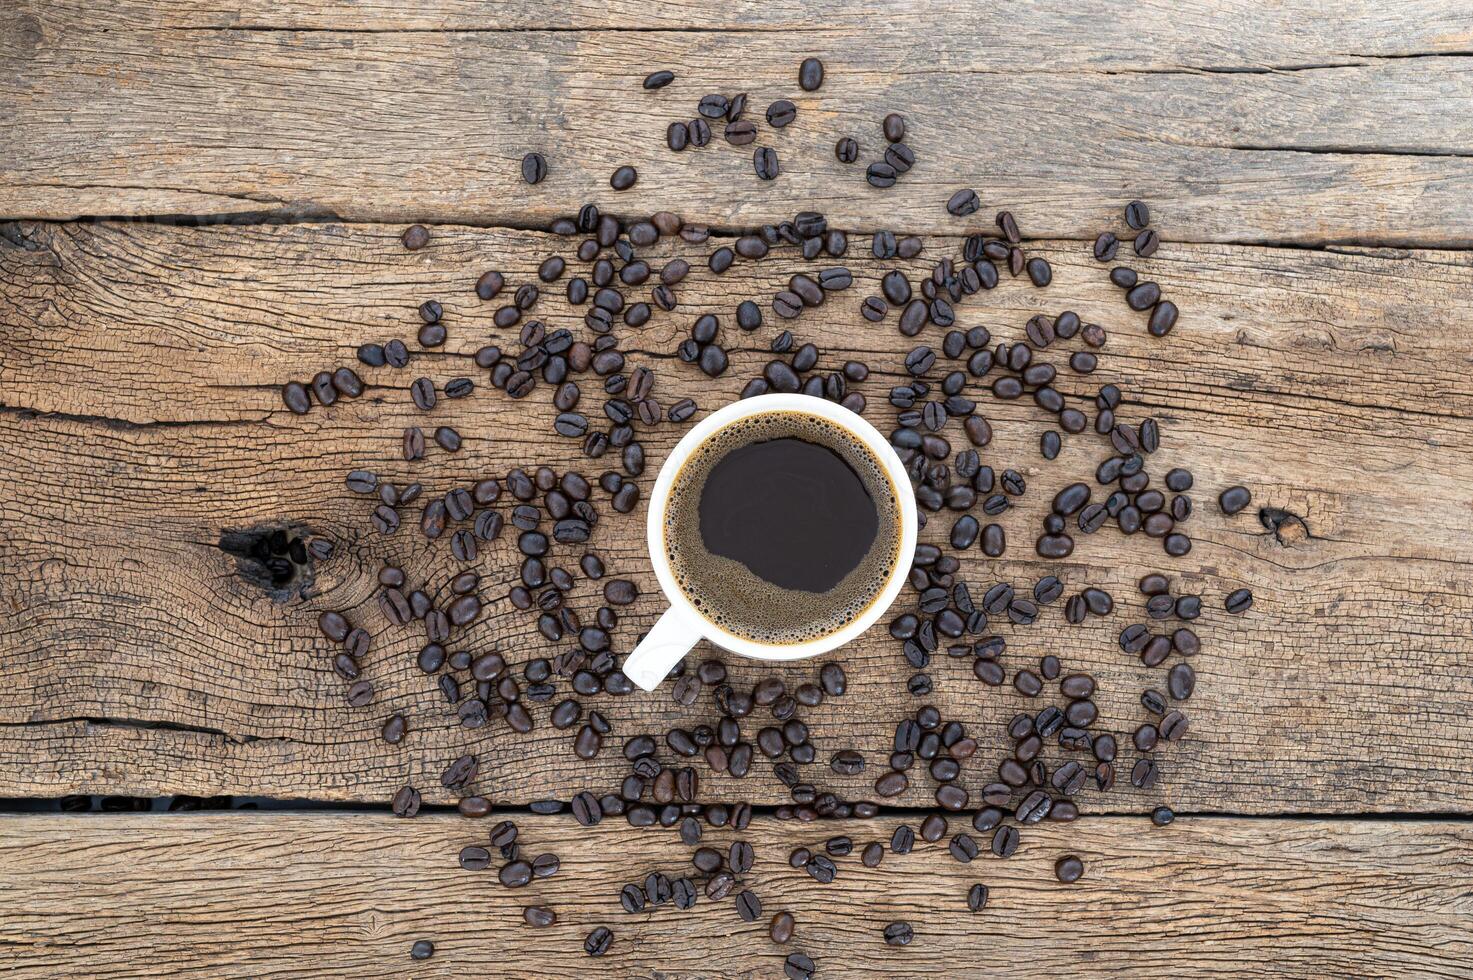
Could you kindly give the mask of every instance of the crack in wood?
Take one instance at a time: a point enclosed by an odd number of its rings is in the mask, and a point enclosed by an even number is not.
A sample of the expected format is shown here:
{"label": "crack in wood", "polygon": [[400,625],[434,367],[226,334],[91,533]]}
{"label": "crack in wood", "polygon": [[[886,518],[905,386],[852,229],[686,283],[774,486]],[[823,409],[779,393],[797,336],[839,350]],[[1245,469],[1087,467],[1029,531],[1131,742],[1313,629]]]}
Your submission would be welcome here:
{"label": "crack in wood", "polygon": [[154,420],[138,422],[102,415],[38,410],[31,408],[0,403],[0,415],[9,415],[25,420],[52,420],[99,425],[117,431],[134,431],[152,429],[176,429],[203,426],[224,426],[228,427],[249,426],[269,421],[273,413],[266,413],[256,418],[222,419]]}
{"label": "crack in wood", "polygon": [[[131,215],[88,215],[62,219],[21,215],[0,215],[0,237],[18,245],[13,236],[22,232],[5,232],[6,228],[21,224],[66,226],[73,225],[132,224],[192,227],[233,226],[243,227],[336,224],[350,228],[377,225],[402,225],[419,224],[431,228],[518,232],[552,235],[546,219],[501,218],[484,221],[468,219],[440,220],[391,213],[373,218],[344,218],[334,212],[314,205],[292,214],[281,209],[255,212],[183,213]],[[1473,251],[1473,237],[1446,242],[1394,236],[1372,239],[1353,237],[1329,237],[1317,239],[1283,239],[1268,237],[1237,237],[1230,241],[1184,236],[1171,240],[1184,245],[1218,245],[1235,248],[1259,248],[1322,252],[1330,254],[1370,254],[1392,249],[1410,251],[1462,252]],[[704,225],[711,239],[732,240],[760,231],[761,223],[741,226]],[[1098,234],[1034,236],[1022,235],[1023,243],[1066,243],[1093,244]],[[918,234],[941,242],[963,242],[967,235],[918,233],[893,228],[896,237]],[[836,223],[830,226],[858,243],[870,237],[872,231],[847,228]],[[648,216],[610,212],[606,212],[626,225]]]}
{"label": "crack in wood", "polygon": [[1396,147],[1375,147],[1334,144],[1265,144],[1236,143],[1232,144],[1203,144],[1227,150],[1337,156],[1348,155],[1389,156],[1452,159],[1473,157],[1473,150],[1431,149]]}
{"label": "crack in wood", "polygon": [[26,728],[84,724],[102,728],[161,731],[207,735],[222,738],[238,744],[250,744],[258,742],[282,742],[291,743],[297,740],[283,736],[258,736],[233,733],[211,727],[168,721],[94,716],[71,716],[65,717],[19,721],[0,721],[0,728]]}

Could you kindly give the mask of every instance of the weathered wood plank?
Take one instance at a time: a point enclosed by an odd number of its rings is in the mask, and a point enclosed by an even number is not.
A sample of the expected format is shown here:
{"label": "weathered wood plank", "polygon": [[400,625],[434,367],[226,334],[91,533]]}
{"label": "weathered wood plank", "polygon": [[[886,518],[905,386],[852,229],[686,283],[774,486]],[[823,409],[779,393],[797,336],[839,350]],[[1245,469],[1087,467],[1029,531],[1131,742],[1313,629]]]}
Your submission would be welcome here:
{"label": "weathered wood plank", "polygon": [[[909,0],[885,9],[886,28],[931,33],[940,52],[976,44],[1002,69],[1036,68],[1046,56],[1073,67],[1233,69],[1292,68],[1325,56],[1361,59],[1468,53],[1473,35],[1465,11],[1437,0],[1411,0],[1391,6],[1364,0],[1342,0],[1331,19],[1311,1],[1293,0],[1266,8],[1244,0],[1149,2],[1121,6],[1098,0],[1065,4],[1035,3],[1001,15],[987,7]],[[78,22],[115,29],[265,29],[373,32],[414,31],[666,30],[688,32],[739,31],[813,35],[872,28],[875,8],[861,0],[788,0],[740,5],[671,0],[648,3],[576,1],[551,5],[528,0],[442,0],[408,7],[374,0],[328,0],[282,5],[259,0],[225,4],[210,0],[183,0],[163,6],[132,0],[90,8],[76,0],[39,4],[24,0],[15,9],[39,18],[38,9]]]}
{"label": "weathered wood plank", "polygon": [[[553,245],[542,235],[440,227],[424,252],[404,253],[392,228],[330,225],[192,230],[136,225],[22,226],[33,247],[0,249],[0,370],[8,464],[0,474],[6,620],[0,627],[0,670],[11,684],[0,710],[0,795],[246,793],[382,801],[406,780],[437,792],[439,769],[467,748],[481,754],[484,792],[515,801],[615,789],[624,771],[616,747],[628,735],[715,720],[708,698],[685,710],[661,698],[594,699],[616,727],[600,760],[578,765],[540,707],[531,740],[459,730],[412,661],[414,637],[383,632],[367,580],[386,557],[447,577],[453,563],[406,530],[388,542],[365,532],[367,506],[341,486],[346,469],[368,465],[399,481],[431,473],[432,490],[536,460],[600,471],[549,432],[545,393],[517,404],[490,390],[436,411],[467,434],[466,450],[423,471],[395,461],[395,432],[418,419],[402,387],[422,369],[441,382],[471,367],[451,354],[419,355],[409,372],[368,372],[369,396],[298,420],[279,408],[278,382],[347,361],[360,340],[410,334],[414,304],[431,295],[445,303],[453,353],[506,337],[465,287],[483,268],[498,267],[519,283]],[[1179,809],[1260,811],[1467,810],[1463,761],[1473,741],[1466,619],[1473,610],[1473,560],[1463,514],[1473,446],[1461,423],[1473,413],[1465,377],[1471,296],[1466,256],[1173,246],[1143,265],[1187,311],[1170,339],[1151,342],[1078,246],[1045,246],[1058,275],[1043,293],[1008,282],[960,311],[1010,341],[1031,313],[1070,306],[1112,328],[1096,378],[1058,382],[1071,396],[1118,379],[1133,411],[1161,415],[1167,452],[1198,473],[1196,549],[1175,563],[1144,539],[1086,538],[1062,571],[1071,588],[1101,584],[1123,604],[1114,616],[1064,633],[1055,610],[1030,631],[1011,631],[1013,668],[1051,651],[1102,678],[1102,724],[1128,730],[1138,723],[1134,695],[1154,677],[1117,651],[1113,636],[1141,613],[1134,578],[1159,565],[1183,574],[1183,589],[1209,593],[1192,735],[1167,753],[1166,797]],[[713,383],[683,365],[661,362],[694,316],[770,290],[792,270],[773,260],[683,287],[680,313],[624,335],[633,359],[660,367],[662,401],[693,394],[708,406],[732,397],[763,362],[770,324],[733,353],[733,372]],[[901,693],[907,669],[890,639],[874,635],[844,652],[852,694],[808,715],[823,760],[840,747],[860,747],[872,763],[865,777],[824,777],[838,792],[865,797],[894,723],[915,704]],[[1054,489],[1091,471],[1097,454],[1092,436],[1047,465],[1037,458],[1038,415],[982,396],[998,432],[989,461],[1021,468],[1034,488],[1004,520],[1012,545],[1007,562],[970,561],[963,572],[974,585],[1028,581],[1054,568],[1029,559],[1033,529]],[[338,541],[338,555],[317,570],[321,599],[280,607],[235,574],[234,560],[215,547],[221,530],[287,521],[304,524]],[[836,366],[847,349],[871,362],[871,418],[889,417],[883,398],[909,345],[890,326],[852,327],[861,287],[793,325]],[[985,746],[963,780],[974,791],[990,778],[1007,718],[1030,704],[1014,692],[983,690],[964,667],[941,658],[932,702],[973,729]],[[354,610],[380,637],[368,666],[380,697],[372,711],[349,711],[310,621],[324,607]],[[1310,534],[1279,541],[1248,513],[1225,521],[1209,500],[1235,479],[1252,486],[1257,501],[1302,515]],[[476,648],[498,644],[514,663],[554,651],[500,598],[470,636]],[[593,541],[617,572],[655,588],[631,525],[608,521]],[[745,781],[709,778],[712,797],[782,802],[787,795],[761,763]],[[500,597],[516,573],[506,541],[484,558],[488,596]],[[382,745],[376,731],[390,709],[407,713],[413,734],[405,752]],[[631,609],[617,636],[622,651],[658,610],[652,593]],[[1247,584],[1259,598],[1250,617],[1223,618],[1219,596]],[[1156,795],[1085,796],[1085,809],[1149,809]],[[643,435],[653,470],[679,432],[665,424]],[[782,669],[791,684],[812,676],[812,664]],[[584,582],[574,596],[586,613],[596,592]],[[877,267],[854,260],[855,275],[872,284]],[[926,804],[931,793],[918,782],[904,802]],[[574,325],[559,312],[538,310],[550,326]],[[728,661],[739,683],[760,674]]]}
{"label": "weathered wood plank", "polygon": [[[618,888],[657,870],[677,875],[693,871],[673,830],[636,831],[606,823],[584,832],[566,818],[518,817],[524,854],[558,853],[559,873],[519,890],[502,889],[490,875],[459,870],[454,855],[466,844],[483,843],[488,824],[425,816],[411,823],[369,814],[230,814],[210,816],[8,817],[0,821],[0,939],[14,976],[297,976],[330,970],[336,976],[518,974],[535,962],[538,976],[579,978],[596,969],[627,977],[780,976],[788,952],[806,951],[823,977],[993,975],[1026,963],[1034,973],[1127,977],[1160,972],[1191,976],[1464,975],[1472,950],[1466,882],[1473,871],[1473,832],[1463,823],[1421,823],[1183,820],[1159,830],[1103,818],[1030,830],[1014,858],[959,864],[947,855],[944,841],[863,869],[857,851],[869,840],[889,841],[895,819],[804,827],[759,817],[745,832],[709,831],[706,840],[721,849],[738,836],[752,843],[758,858],[745,882],[761,899],[762,917],[747,925],[725,901],[700,900],[688,913],[666,906],[632,916],[619,909]],[[784,861],[790,847],[848,833],[858,844],[831,885],[820,885]],[[1053,880],[1052,863],[1065,852],[1084,858],[1086,877],[1070,887]],[[792,943],[780,947],[767,937],[767,920],[780,909],[792,912],[798,925]],[[602,961],[585,957],[582,937],[599,924],[615,930],[615,942]],[[531,903],[555,908],[559,922],[541,931],[524,925],[520,910]],[[897,919],[912,924],[916,939],[904,949],[885,946],[880,931]],[[968,912],[965,892],[979,880],[991,889],[987,908]],[[408,947],[425,937],[437,944],[433,959],[413,964]]]}
{"label": "weathered wood plank", "polygon": [[[525,224],[591,198],[634,211],[671,207],[715,224],[753,223],[814,206],[846,228],[873,229],[881,220],[916,232],[954,230],[941,204],[954,188],[974,185],[989,204],[1028,211],[1027,232],[1040,237],[1090,237],[1113,222],[1121,200],[1143,194],[1159,205],[1161,230],[1171,238],[1214,241],[1327,241],[1464,246],[1473,241],[1473,155],[1460,110],[1473,96],[1473,64],[1464,57],[1473,25],[1465,10],[1425,17],[1416,5],[1398,5],[1325,27],[1319,13],[1275,43],[1271,29],[1237,41],[1245,16],[1215,5],[1187,12],[1071,12],[1061,25],[1047,10],[1028,13],[1018,29],[1011,9],[980,6],[952,29],[950,12],[922,12],[900,21],[879,67],[872,32],[843,24],[776,44],[738,32],[469,32],[427,40],[415,31],[156,30],[137,22],[98,28],[91,12],[36,4],[8,15],[4,32],[17,69],[0,82],[12,150],[0,162],[0,215],[46,217],[260,212],[333,213],[354,220],[428,219]],[[691,117],[702,93],[749,90],[755,117],[775,98],[793,97],[801,112],[797,126],[762,136],[783,159],[783,177],[765,187],[753,176],[750,147],[672,154],[663,147],[667,123]],[[838,136],[857,135],[869,160],[881,152],[878,119],[892,109],[906,113],[920,162],[895,189],[881,193],[864,184],[862,166],[840,166],[830,149]],[[818,94],[795,92],[796,61],[809,52],[825,56],[830,80]],[[535,189],[520,182],[518,161],[529,149],[547,154],[552,175]],[[640,91],[638,81],[655,64],[678,69],[682,79],[655,95]],[[639,166],[641,183],[615,200],[607,176],[625,162]],[[1098,35],[1096,24],[1134,40],[1116,47]],[[699,7],[668,8],[699,23]],[[1358,57],[1382,52],[1429,57]]]}

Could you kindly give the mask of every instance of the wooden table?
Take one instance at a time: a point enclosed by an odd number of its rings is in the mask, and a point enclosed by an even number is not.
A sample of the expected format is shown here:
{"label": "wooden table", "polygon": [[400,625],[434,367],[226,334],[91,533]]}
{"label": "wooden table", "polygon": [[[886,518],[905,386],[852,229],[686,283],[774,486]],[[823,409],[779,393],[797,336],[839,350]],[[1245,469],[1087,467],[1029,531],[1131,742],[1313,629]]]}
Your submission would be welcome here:
{"label": "wooden table", "polygon": [[[0,218],[0,499],[0,798],[0,961],[15,975],[507,975],[776,976],[783,965],[764,920],[787,907],[822,976],[992,973],[1465,976],[1473,959],[1473,796],[1466,773],[1473,742],[1473,381],[1473,13],[1448,0],[1029,4],[695,3],[265,3],[15,0],[0,9]],[[461,729],[413,663],[414,637],[388,632],[364,664],[378,691],[371,709],[350,710],[313,619],[324,608],[349,610],[376,628],[371,577],[386,558],[440,582],[456,563],[414,533],[377,537],[342,474],[359,465],[448,485],[533,460],[589,468],[570,441],[552,438],[546,393],[515,403],[489,388],[440,411],[466,434],[466,449],[418,470],[396,458],[394,433],[415,419],[407,379],[473,373],[465,356],[500,332],[469,286],[488,267],[528,282],[542,256],[569,249],[542,229],[588,199],[627,219],[667,207],[724,235],[813,207],[849,233],[856,287],[790,325],[834,367],[849,355],[870,362],[869,413],[879,421],[910,341],[855,314],[886,267],[918,277],[1006,206],[1056,273],[1047,291],[1011,280],[961,306],[961,322],[1016,340],[1028,316],[1069,306],[1110,329],[1098,375],[1059,380],[1071,398],[1116,380],[1129,418],[1161,421],[1164,453],[1196,472],[1192,553],[1169,560],[1145,537],[1085,536],[1065,563],[1040,563],[1028,547],[1053,490],[1090,472],[1101,450],[1094,437],[1071,440],[1053,464],[1036,454],[1042,415],[1028,402],[981,401],[997,430],[988,461],[1020,467],[1033,489],[1009,517],[1007,558],[963,564],[969,582],[1028,582],[1049,571],[1114,593],[1116,613],[1066,630],[1056,609],[1013,639],[1012,668],[1049,652],[1101,678],[1101,726],[1129,732],[1146,672],[1113,642],[1142,613],[1133,581],[1155,567],[1207,599],[1188,738],[1163,750],[1160,788],[1081,794],[1082,819],[1028,830],[1017,856],[958,865],[934,844],[819,886],[782,858],[837,833],[882,840],[935,805],[925,779],[870,820],[800,826],[773,818],[788,794],[761,759],[745,780],[707,775],[703,795],[757,806],[744,835],[757,853],[763,920],[745,925],[725,902],[625,915],[615,901],[620,884],[685,862],[672,832],[530,814],[529,802],[615,788],[625,772],[621,739],[716,718],[708,696],[688,710],[660,695],[596,699],[615,729],[597,760],[578,765],[540,706],[531,736]],[[787,259],[691,276],[678,311],[622,336],[632,362],[658,367],[661,398],[718,406],[762,368],[774,323],[743,336],[728,323],[737,300],[770,296],[794,269]],[[863,776],[822,778],[843,797],[867,799],[896,722],[916,707],[895,642],[874,633],[841,653],[851,690],[807,715],[820,754],[855,746],[871,763]],[[439,772],[462,751],[480,756],[479,789],[520,826],[527,853],[558,852],[563,871],[518,893],[456,866],[456,852],[488,830],[449,811]],[[774,137],[784,173],[759,184],[746,149],[664,150],[664,128],[707,91],[744,91],[756,108],[791,97],[800,122]],[[451,341],[404,372],[364,369],[367,396],[297,418],[281,407],[280,383],[352,361],[358,343],[413,335],[417,303],[442,301]],[[1184,312],[1168,339],[1150,339],[1088,250],[1134,197],[1148,200],[1166,245],[1139,266]],[[240,573],[221,532],[289,527],[336,542],[310,593],[276,601]],[[941,661],[930,701],[979,737],[979,759],[1000,759],[1007,719],[1030,702]],[[503,596],[516,575],[507,536],[481,560],[491,604],[469,638],[520,663],[549,647]],[[832,157],[833,139],[853,133],[871,159],[887,111],[904,112],[920,163],[894,190],[877,192]],[[262,811],[66,814],[35,801],[70,795],[269,797],[298,803]],[[659,611],[635,519],[606,522],[593,545],[646,592],[616,632],[622,651]],[[670,356],[698,313],[721,314],[733,370],[712,382]],[[882,227],[925,237],[926,252],[911,262],[874,263],[868,234]],[[395,820],[386,801],[408,782],[432,804],[416,821]],[[1232,482],[1252,488],[1254,506],[1229,519],[1213,501]],[[965,185],[980,191],[984,211],[958,221],[941,204]],[[822,91],[798,91],[797,62],[812,53],[828,65]],[[584,957],[582,936],[604,923],[618,936],[604,961]],[[1063,852],[1085,858],[1084,881],[1058,885],[1051,866]],[[640,436],[657,464],[682,430],[667,423]],[[523,185],[518,162],[531,149],[548,155],[548,180]],[[879,930],[897,918],[916,926],[910,948],[886,948]],[[558,909],[558,925],[534,933],[519,912],[534,902]],[[404,712],[412,734],[397,748],[378,737],[388,713]],[[1220,597],[1243,586],[1257,597],[1248,616],[1225,616]],[[616,196],[606,178],[625,161],[640,167],[639,185]],[[411,220],[430,226],[430,246],[409,253],[398,237]],[[676,85],[648,95],[638,81],[656,66],[675,69]],[[993,889],[987,910],[968,913],[964,893],[977,880]],[[581,331],[581,317],[545,302],[542,320]],[[747,685],[762,672],[707,649]],[[1179,814],[1166,829],[1145,819],[1163,801]],[[710,250],[661,242],[651,260]],[[407,957],[420,937],[439,947],[424,964]],[[962,781],[975,794],[993,775],[972,766]],[[810,663],[777,671],[792,685],[813,676]]]}

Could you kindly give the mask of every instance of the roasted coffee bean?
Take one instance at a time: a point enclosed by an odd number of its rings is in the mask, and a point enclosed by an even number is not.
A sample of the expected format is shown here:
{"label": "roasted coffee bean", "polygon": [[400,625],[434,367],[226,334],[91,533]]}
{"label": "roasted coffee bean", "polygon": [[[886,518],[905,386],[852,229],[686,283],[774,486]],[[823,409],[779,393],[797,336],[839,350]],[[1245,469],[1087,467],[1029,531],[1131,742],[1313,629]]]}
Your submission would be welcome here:
{"label": "roasted coffee bean", "polygon": [[418,813],[421,805],[421,794],[411,786],[405,786],[397,791],[391,802],[392,811],[396,817],[407,818],[412,818]]}
{"label": "roasted coffee bean", "polygon": [[700,99],[698,106],[699,115],[708,119],[720,119],[725,117],[730,107],[730,101],[726,96],[719,94],[708,94]]}
{"label": "roasted coffee bean", "polygon": [[1176,700],[1186,700],[1190,698],[1193,692],[1195,684],[1195,674],[1193,668],[1187,663],[1176,663],[1168,673],[1168,690],[1172,698]]}
{"label": "roasted coffee bean", "polygon": [[855,139],[848,137],[842,137],[835,143],[835,156],[841,163],[851,164],[857,161],[859,154],[859,145]]}
{"label": "roasted coffee bean", "polygon": [[1142,311],[1149,309],[1157,303],[1161,295],[1159,286],[1155,283],[1150,281],[1142,281],[1130,288],[1126,295],[1126,303],[1133,310]]}
{"label": "roasted coffee bean", "polygon": [[774,102],[766,109],[766,121],[769,126],[775,128],[783,128],[793,122],[796,117],[796,107],[791,101],[783,99]]}
{"label": "roasted coffee bean", "polygon": [[908,945],[912,942],[914,934],[913,928],[907,923],[902,921],[897,921],[886,925],[883,930],[883,938],[887,945],[898,946]]}
{"label": "roasted coffee bean", "polygon": [[543,928],[553,925],[557,922],[557,915],[551,908],[535,906],[528,906],[523,909],[523,920],[529,925],[535,928]]}
{"label": "roasted coffee bean", "polygon": [[619,167],[611,174],[610,181],[611,188],[616,191],[622,191],[634,186],[637,181],[637,170],[632,166],[625,165]]}
{"label": "roasted coffee bean", "polygon": [[546,177],[548,168],[545,159],[541,154],[533,152],[525,155],[521,164],[521,173],[525,182],[534,185],[541,182]]}
{"label": "roasted coffee bean", "polygon": [[1161,337],[1169,333],[1174,326],[1179,316],[1178,308],[1169,300],[1161,300],[1155,304],[1148,321],[1148,331],[1152,336]]}
{"label": "roasted coffee bean", "polygon": [[805,954],[799,952],[788,955],[784,963],[784,974],[787,980],[812,980],[815,974],[815,965],[813,960]]}
{"label": "roasted coffee bean", "polygon": [[398,339],[394,339],[384,345],[385,362],[391,367],[400,368],[407,366],[409,359],[409,354],[406,345]]}
{"label": "roasted coffee bean", "polygon": [[820,883],[826,884],[833,881],[837,873],[837,869],[832,860],[822,854],[811,856],[804,867],[808,874]]}
{"label": "roasted coffee bean", "polygon": [[1068,855],[1058,859],[1055,865],[1055,874],[1059,881],[1067,884],[1075,882],[1083,875],[1084,869],[1083,863],[1077,856]]}
{"label": "roasted coffee bean", "polygon": [[1233,515],[1243,510],[1251,501],[1251,493],[1243,486],[1234,486],[1222,491],[1219,497],[1219,506],[1224,514]]}
{"label": "roasted coffee bean", "polygon": [[896,181],[897,170],[887,163],[876,162],[869,165],[866,174],[866,180],[872,186],[883,189],[893,186]]}
{"label": "roasted coffee bean", "polygon": [[[1052,278],[1052,270],[1050,265],[1045,259],[1038,257],[1027,259],[1025,267],[1030,280],[1036,287],[1048,286]],[[1012,255],[1020,254],[1015,248]]]}
{"label": "roasted coffee bean", "polygon": [[[883,156],[884,164],[889,166],[896,174],[908,172],[914,165],[915,155],[911,148],[903,142],[896,142],[887,147]],[[901,254],[901,257],[912,257]]]}
{"label": "roasted coffee bean", "polygon": [[776,152],[768,147],[760,147],[754,152],[753,161],[754,169],[760,180],[775,180],[779,173],[779,164]]}
{"label": "roasted coffee bean", "polygon": [[946,208],[951,215],[960,217],[975,213],[980,208],[981,203],[975,191],[969,188],[965,188],[955,192],[947,201]]}
{"label": "roasted coffee bean", "polygon": [[423,225],[415,224],[408,227],[402,235],[401,242],[407,250],[417,250],[424,247],[429,242],[429,232]]}
{"label": "roasted coffee bean", "polygon": [[808,57],[800,65],[798,79],[800,87],[805,91],[811,92],[820,89],[824,79],[824,65],[818,58]]}
{"label": "roasted coffee bean", "polygon": [[291,381],[282,386],[281,393],[283,401],[289,410],[296,414],[302,415],[311,410],[311,398],[307,387],[296,381]]}
{"label": "roasted coffee bean", "polygon": [[754,921],[761,916],[761,904],[755,892],[749,889],[738,894],[735,900],[735,905],[740,918],[746,922]]}
{"label": "roasted coffee bean", "polygon": [[585,938],[584,947],[586,954],[592,957],[604,956],[613,942],[613,933],[606,927],[600,926],[591,931]]}
{"label": "roasted coffee bean", "polygon": [[1134,200],[1127,205],[1124,213],[1127,224],[1134,230],[1145,229],[1150,222],[1150,214],[1148,206],[1139,200]]}

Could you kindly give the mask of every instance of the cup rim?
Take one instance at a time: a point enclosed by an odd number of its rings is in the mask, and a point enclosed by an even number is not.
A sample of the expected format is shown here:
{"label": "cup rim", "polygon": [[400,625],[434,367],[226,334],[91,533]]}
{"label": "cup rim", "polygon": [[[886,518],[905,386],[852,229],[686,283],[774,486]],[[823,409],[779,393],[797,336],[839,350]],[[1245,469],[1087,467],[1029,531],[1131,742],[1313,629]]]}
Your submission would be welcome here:
{"label": "cup rim", "polygon": [[[701,636],[734,653],[756,659],[778,661],[806,659],[840,647],[868,631],[891,606],[906,582],[918,537],[917,514],[908,474],[891,444],[867,419],[840,405],[818,397],[793,393],[768,393],[733,402],[707,416],[685,433],[664,461],[653,488],[647,512],[647,545],[656,577],[671,608],[678,611]],[[670,491],[678,473],[695,449],[720,429],[749,416],[783,411],[797,412],[816,416],[848,428],[880,460],[897,496],[900,520],[900,542],[897,561],[885,584],[865,612],[841,629],[817,639],[791,644],[762,644],[734,634],[709,619],[689,601],[674,578],[665,552],[663,527]]]}

